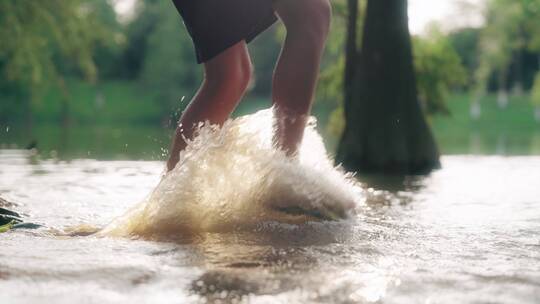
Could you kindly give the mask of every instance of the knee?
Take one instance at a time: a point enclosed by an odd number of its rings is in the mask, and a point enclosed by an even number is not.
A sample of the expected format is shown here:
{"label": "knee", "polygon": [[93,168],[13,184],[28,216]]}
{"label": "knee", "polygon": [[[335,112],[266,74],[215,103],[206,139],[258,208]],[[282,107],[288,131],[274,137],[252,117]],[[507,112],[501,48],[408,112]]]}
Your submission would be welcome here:
{"label": "knee", "polygon": [[251,61],[248,57],[243,57],[237,61],[234,68],[230,69],[227,77],[229,82],[234,82],[239,90],[243,93],[247,90],[252,78],[253,73],[253,69]]}
{"label": "knee", "polygon": [[220,90],[225,90],[242,96],[248,88],[252,78],[252,65],[249,56],[238,55],[228,58],[228,60],[205,70],[205,82],[209,85],[217,88]]}
{"label": "knee", "polygon": [[324,44],[328,35],[330,28],[332,12],[331,4],[329,0],[297,0],[293,1],[287,0],[280,0],[284,7],[278,13],[283,21],[288,33],[291,34],[300,36],[305,39],[308,43],[312,42],[318,44]]}
{"label": "knee", "polygon": [[307,19],[308,23],[308,27],[313,29],[315,35],[320,38],[325,40],[328,35],[330,29],[331,17],[332,13],[331,6],[329,0],[312,0],[313,4],[311,10],[312,11],[308,10],[312,17]]}

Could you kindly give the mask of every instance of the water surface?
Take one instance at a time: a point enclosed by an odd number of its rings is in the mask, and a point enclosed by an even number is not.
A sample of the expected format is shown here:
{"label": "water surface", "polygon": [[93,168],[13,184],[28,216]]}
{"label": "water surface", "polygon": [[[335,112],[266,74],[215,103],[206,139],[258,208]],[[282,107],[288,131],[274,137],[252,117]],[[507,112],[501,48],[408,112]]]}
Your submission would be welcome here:
{"label": "water surface", "polygon": [[[222,233],[202,233],[182,242],[148,241],[122,238],[58,237],[46,230],[30,231],[14,231],[0,235],[0,293],[4,303],[127,303],[200,303],[205,302],[300,303],[537,303],[540,299],[540,212],[539,203],[540,157],[492,157],[452,156],[443,158],[443,169],[426,178],[406,181],[405,185],[388,192],[365,186],[365,204],[358,208],[357,215],[346,221],[292,225],[267,223],[263,229]],[[158,182],[163,168],[162,163],[149,161],[99,161],[83,159],[68,162],[53,160],[34,161],[25,150],[1,150],[0,155],[0,196],[18,203],[16,209],[25,213],[34,221],[58,228],[86,223],[103,226],[146,197]]]}

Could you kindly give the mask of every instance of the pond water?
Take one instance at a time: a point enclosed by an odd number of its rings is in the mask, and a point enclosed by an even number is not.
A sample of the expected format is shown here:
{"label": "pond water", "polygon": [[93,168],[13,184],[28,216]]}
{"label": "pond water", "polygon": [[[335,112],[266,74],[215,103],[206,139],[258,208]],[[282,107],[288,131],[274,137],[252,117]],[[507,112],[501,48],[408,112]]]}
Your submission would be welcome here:
{"label": "pond water", "polygon": [[26,150],[0,150],[0,197],[17,204],[10,208],[25,214],[32,222],[43,224],[48,228],[36,230],[14,230],[0,235],[0,293],[3,303],[356,303],[539,303],[540,296],[540,156],[447,156],[442,158],[443,168],[427,177],[392,181],[382,186],[372,178],[362,178],[355,214],[344,220],[332,221],[313,220],[298,224],[268,220],[252,227],[240,229],[201,229],[188,237],[173,239],[130,237],[65,236],[55,231],[82,225],[104,227],[132,207],[145,200],[160,181],[164,163],[153,161],[120,161],[39,159]]}
{"label": "pond water", "polygon": [[[128,303],[199,303],[218,299],[225,303],[245,302],[262,303],[353,303],[364,302],[409,303],[537,303],[540,299],[540,212],[539,203],[540,157],[467,157],[443,157],[443,169],[426,178],[408,182],[406,187],[392,193],[366,187],[366,203],[351,220],[337,222],[315,223],[302,226],[276,225],[274,231],[257,232],[203,233],[186,243],[87,237],[57,237],[46,231],[14,231],[0,235],[0,293],[4,303]],[[57,228],[85,223],[102,226],[145,197],[157,183],[162,169],[162,163],[146,161],[108,161],[78,160],[67,163],[50,160],[33,163],[22,151],[0,151],[0,192],[3,197],[19,204],[16,209],[28,214],[33,221]]]}

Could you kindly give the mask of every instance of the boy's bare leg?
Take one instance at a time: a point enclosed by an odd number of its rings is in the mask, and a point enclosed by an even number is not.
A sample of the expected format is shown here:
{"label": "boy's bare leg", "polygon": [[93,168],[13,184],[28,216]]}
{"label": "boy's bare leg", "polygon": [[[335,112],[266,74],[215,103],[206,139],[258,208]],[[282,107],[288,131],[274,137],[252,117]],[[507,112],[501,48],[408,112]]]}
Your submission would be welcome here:
{"label": "boy's bare leg", "polygon": [[179,154],[186,146],[186,142],[184,138],[191,139],[198,123],[208,121],[213,124],[223,124],[228,118],[243,96],[248,86],[252,71],[251,63],[245,40],[238,43],[204,64],[204,79],[200,88],[182,115],[171,144],[169,159],[167,163],[167,171],[171,170],[175,167],[179,160]]}
{"label": "boy's bare leg", "polygon": [[274,72],[272,97],[275,108],[275,125],[274,144],[285,151],[287,155],[295,155],[301,142],[315,92],[318,76],[320,63],[329,29],[331,14],[331,7],[328,0],[274,0],[274,6],[275,10],[286,28],[287,33],[283,48]]}

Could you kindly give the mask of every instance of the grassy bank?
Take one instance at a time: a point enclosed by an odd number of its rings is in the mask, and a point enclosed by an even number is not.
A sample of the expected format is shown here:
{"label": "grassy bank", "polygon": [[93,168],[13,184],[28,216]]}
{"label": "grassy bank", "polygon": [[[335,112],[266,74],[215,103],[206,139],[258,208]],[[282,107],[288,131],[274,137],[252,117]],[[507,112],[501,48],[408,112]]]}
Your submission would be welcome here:
{"label": "grassy bank", "polygon": [[47,92],[39,103],[34,106],[34,118],[36,122],[49,124],[61,121],[63,108],[63,100],[68,100],[69,118],[74,124],[96,124],[141,123],[151,123],[158,122],[162,111],[159,104],[155,102],[156,95],[144,89],[133,82],[119,81],[112,81],[97,85],[79,81],[67,81],[68,93],[67,97],[57,88],[52,89]]}
{"label": "grassy bank", "polygon": [[[67,101],[69,118],[73,125],[102,125],[139,124],[159,126],[172,115],[174,111],[181,111],[195,92],[194,88],[185,90],[185,98],[181,101],[182,96],[179,96],[176,109],[172,109],[159,98],[159,92],[146,88],[135,82],[129,81],[109,81],[96,85],[76,80],[68,80],[67,85],[67,97],[57,88],[50,89],[33,107],[33,117],[35,123],[49,125],[61,123],[64,105],[63,101]],[[238,106],[233,116],[244,115],[270,106],[270,97],[262,97],[248,94]],[[329,113],[333,110],[334,104],[320,102],[315,105],[314,112],[323,126],[326,123]],[[25,123],[25,117],[13,117],[11,124],[17,125]]]}
{"label": "grassy bank", "polygon": [[489,95],[481,100],[481,116],[477,119],[473,119],[470,114],[470,96],[466,94],[457,94],[450,97],[449,104],[451,112],[451,116],[436,116],[431,119],[433,130],[443,154],[492,154],[517,155],[540,154],[540,123],[536,122],[533,115],[534,109],[527,95],[510,97],[510,102],[506,108],[500,108],[497,104],[495,95]]}
{"label": "grassy bank", "polygon": [[[161,104],[156,92],[145,90],[133,82],[107,82],[97,87],[86,83],[73,81],[68,83],[70,104],[70,117],[71,123],[67,129],[61,125],[62,103],[62,96],[59,90],[51,90],[35,108],[35,124],[33,129],[27,128],[21,119],[19,123],[12,123],[0,127],[0,148],[13,147],[24,147],[34,140],[38,140],[38,145],[45,155],[58,155],[62,158],[90,157],[104,159],[162,159],[165,150],[168,146],[172,128],[166,126],[171,117]],[[540,124],[536,122],[533,115],[534,110],[527,96],[512,97],[507,107],[502,109],[497,105],[495,96],[487,96],[481,101],[482,114],[477,120],[470,117],[470,103],[468,94],[454,94],[448,102],[451,112],[451,116],[436,116],[429,119],[442,154],[490,154],[519,155],[540,154]],[[338,136],[326,134],[326,124],[335,104],[328,102],[317,102],[312,112],[318,117],[321,133],[326,136],[325,140],[331,150],[335,148]],[[248,95],[238,107],[234,115],[244,115],[270,106],[270,99]],[[186,99],[179,107],[186,104],[189,94]]]}

